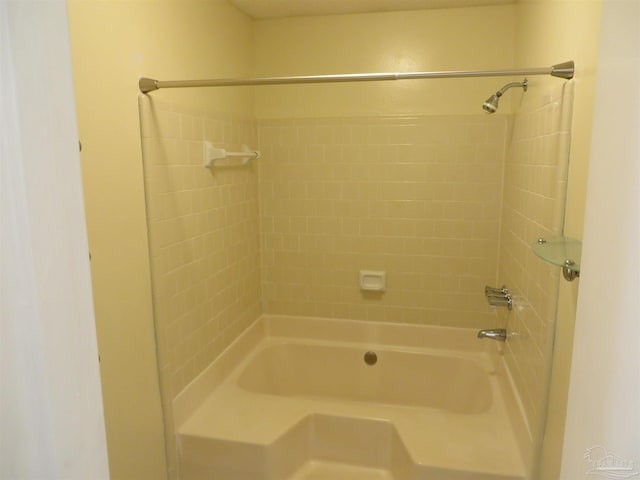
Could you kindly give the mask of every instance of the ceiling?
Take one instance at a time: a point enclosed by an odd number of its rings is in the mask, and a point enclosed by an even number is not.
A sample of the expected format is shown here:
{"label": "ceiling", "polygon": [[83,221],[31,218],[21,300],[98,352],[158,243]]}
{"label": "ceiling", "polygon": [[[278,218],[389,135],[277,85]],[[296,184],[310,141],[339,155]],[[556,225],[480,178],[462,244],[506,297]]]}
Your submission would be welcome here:
{"label": "ceiling", "polygon": [[517,0],[230,0],[235,6],[250,16],[257,19],[268,18],[340,14],[430,9],[512,4]]}

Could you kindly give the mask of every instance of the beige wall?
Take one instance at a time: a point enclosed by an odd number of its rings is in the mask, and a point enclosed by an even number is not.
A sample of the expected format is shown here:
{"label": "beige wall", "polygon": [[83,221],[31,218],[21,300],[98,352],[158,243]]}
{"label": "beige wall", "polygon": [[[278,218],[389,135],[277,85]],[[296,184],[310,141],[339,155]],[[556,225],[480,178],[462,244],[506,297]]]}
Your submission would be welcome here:
{"label": "beige wall", "polygon": [[[575,93],[567,200],[564,234],[578,239],[582,238],[586,188],[593,108],[601,0],[521,0],[517,7],[516,60],[519,66],[552,64],[572,59],[576,62]],[[541,479],[558,479],[565,414],[569,373],[579,280],[569,283],[562,280],[560,284],[551,393],[541,468]],[[550,83],[557,80],[539,78],[531,85],[534,89],[538,82]]]}
{"label": "beige wall", "polygon": [[[81,156],[90,248],[92,253],[92,273],[111,474],[113,480],[165,479],[166,472],[153,323],[137,97],[137,78],[143,76],[171,79],[225,76],[250,76],[252,65],[252,33],[250,20],[223,1],[110,1],[106,2],[71,0],[68,5],[79,129],[83,147]],[[252,111],[251,91],[247,89],[211,90],[155,92],[154,98],[168,97],[177,102],[243,115]]]}
{"label": "beige wall", "polygon": [[[453,70],[498,69],[513,64],[515,26],[515,10],[513,6],[494,7],[447,9],[403,12],[293,18],[262,20],[255,23],[256,72],[257,76]],[[481,102],[504,83],[499,77],[470,79],[414,80],[369,83],[265,87],[256,90],[256,113],[259,118],[296,118],[353,115],[375,116],[397,114],[437,115],[482,114]]]}

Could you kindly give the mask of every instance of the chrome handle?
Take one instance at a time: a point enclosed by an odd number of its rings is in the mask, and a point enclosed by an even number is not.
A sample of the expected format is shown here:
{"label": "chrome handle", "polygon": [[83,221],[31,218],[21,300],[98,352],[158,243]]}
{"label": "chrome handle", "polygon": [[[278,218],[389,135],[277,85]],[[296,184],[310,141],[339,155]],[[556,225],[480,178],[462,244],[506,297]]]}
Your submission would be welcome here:
{"label": "chrome handle", "polygon": [[511,310],[513,302],[510,296],[508,297],[502,298],[492,297],[488,299],[490,307],[491,306],[507,306],[508,310]]}
{"label": "chrome handle", "polygon": [[488,293],[484,295],[488,298],[504,298],[510,294],[508,293]]}
{"label": "chrome handle", "polygon": [[506,306],[508,310],[512,310],[513,303],[511,295],[508,289],[504,286],[500,288],[485,286],[485,295],[487,299],[490,306]]}
{"label": "chrome handle", "polygon": [[504,286],[500,288],[485,286],[485,295],[492,295],[490,294],[500,295],[509,294],[509,293],[508,289]]}

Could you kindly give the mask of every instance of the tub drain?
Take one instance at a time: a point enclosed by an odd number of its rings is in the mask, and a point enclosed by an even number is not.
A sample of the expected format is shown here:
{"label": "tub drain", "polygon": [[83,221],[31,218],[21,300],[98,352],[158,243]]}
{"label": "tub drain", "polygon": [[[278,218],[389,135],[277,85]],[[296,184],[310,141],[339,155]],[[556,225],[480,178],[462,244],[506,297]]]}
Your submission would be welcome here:
{"label": "tub drain", "polygon": [[371,366],[375,364],[377,362],[378,358],[376,353],[372,351],[369,351],[364,354],[364,360],[366,364]]}

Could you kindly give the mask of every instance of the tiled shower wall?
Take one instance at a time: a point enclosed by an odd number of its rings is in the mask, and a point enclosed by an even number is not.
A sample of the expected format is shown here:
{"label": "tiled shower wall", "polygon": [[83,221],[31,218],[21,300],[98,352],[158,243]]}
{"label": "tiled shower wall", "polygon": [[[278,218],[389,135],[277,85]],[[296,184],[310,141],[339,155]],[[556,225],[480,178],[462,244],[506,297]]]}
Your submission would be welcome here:
{"label": "tiled shower wall", "polygon": [[[259,229],[257,168],[252,164],[243,167],[223,166],[208,169],[203,166],[203,139],[210,141],[219,147],[236,150],[243,144],[256,145],[255,121],[238,119],[186,109],[141,95],[139,100],[142,134],[147,216],[152,270],[153,302],[161,389],[167,439],[173,438],[172,402],[176,395],[252,322],[261,314],[260,297]],[[175,474],[175,453],[172,444],[167,448],[171,479]]]}
{"label": "tiled shower wall", "polygon": [[544,419],[555,325],[558,286],[561,270],[541,260],[532,253],[531,245],[540,237],[561,236],[563,230],[573,98],[573,82],[568,82],[544,95],[534,95],[535,89],[525,94],[525,102],[515,115],[513,131],[506,158],[505,181],[499,272],[499,279],[514,293],[514,309],[502,318],[511,334],[505,345],[506,360],[517,387],[529,425],[533,441],[541,442],[541,430]]}
{"label": "tiled shower wall", "polygon": [[[265,313],[319,316],[484,328],[494,326],[495,319],[484,298],[484,285],[496,283],[507,118],[503,116],[452,116],[383,117],[259,120],[260,159],[260,191],[263,298]],[[381,270],[388,274],[385,293],[362,292],[359,287],[359,270]]]}

